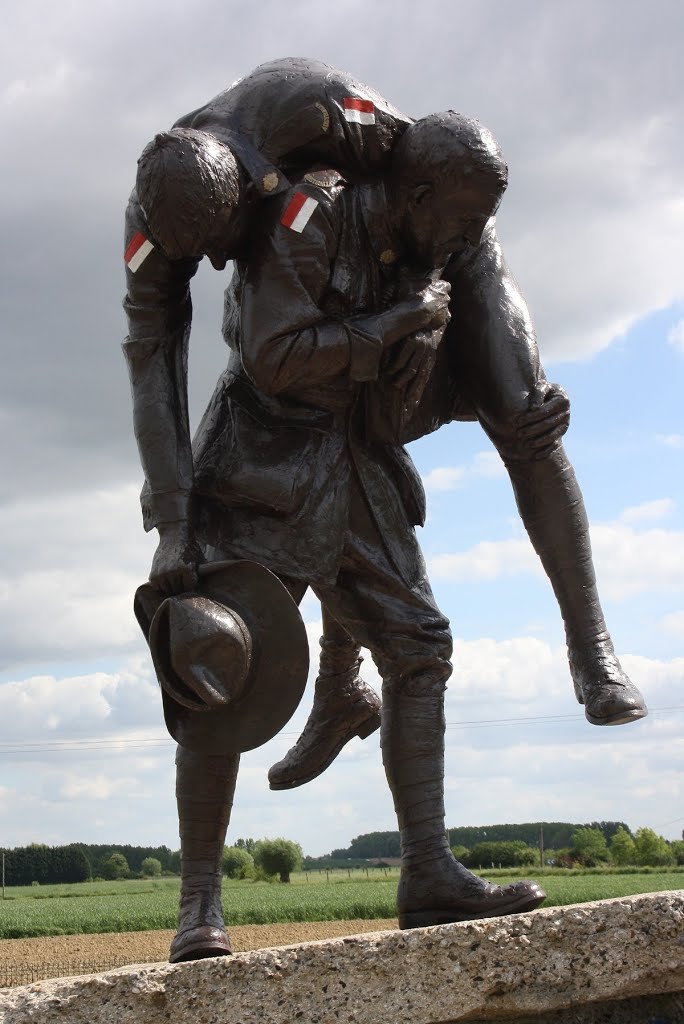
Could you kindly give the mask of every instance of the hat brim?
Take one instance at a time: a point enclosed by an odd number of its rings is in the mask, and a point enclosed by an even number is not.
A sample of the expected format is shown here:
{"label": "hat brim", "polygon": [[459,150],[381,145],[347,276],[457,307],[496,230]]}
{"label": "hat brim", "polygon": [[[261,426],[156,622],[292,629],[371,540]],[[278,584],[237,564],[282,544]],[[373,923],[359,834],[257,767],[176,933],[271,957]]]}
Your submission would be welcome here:
{"label": "hat brim", "polygon": [[233,562],[209,563],[201,566],[196,592],[225,605],[244,620],[252,636],[252,652],[249,678],[242,696],[224,707],[196,710],[184,707],[171,694],[184,685],[175,675],[169,661],[165,644],[157,644],[152,620],[165,598],[148,583],[137,589],[134,612],[153,651],[153,658],[161,688],[165,721],[170,734],[184,748],[210,754],[240,753],[256,748],[275,736],[292,717],[304,693],[309,669],[309,650],[305,627],[297,606],[287,589],[272,572],[255,562],[241,560]]}

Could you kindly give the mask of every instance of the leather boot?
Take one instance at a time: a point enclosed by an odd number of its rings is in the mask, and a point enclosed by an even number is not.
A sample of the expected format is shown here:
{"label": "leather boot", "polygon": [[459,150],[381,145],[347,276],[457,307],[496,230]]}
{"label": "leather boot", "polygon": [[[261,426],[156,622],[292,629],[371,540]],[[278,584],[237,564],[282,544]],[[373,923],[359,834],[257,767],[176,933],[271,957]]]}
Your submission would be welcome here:
{"label": "leather boot", "polygon": [[402,863],[397,900],[399,925],[402,929],[499,916],[533,910],[546,898],[543,891],[534,881],[521,881],[505,886],[494,885],[471,873],[451,853],[445,831],[443,789],[444,765],[444,699],[441,693],[416,696],[393,692],[386,684],[383,690],[381,742],[384,766],[393,797],[400,830]]}
{"label": "leather boot", "polygon": [[321,639],[321,658],[311,713],[300,737],[283,759],[272,766],[268,773],[269,785],[272,790],[284,790],[303,785],[324,772],[353,737],[366,738],[379,728],[381,702],[375,691],[359,677],[360,658],[359,649],[350,636],[343,640],[328,640],[325,634]]}
{"label": "leather boot", "polygon": [[584,706],[586,719],[593,725],[620,725],[646,717],[647,709],[643,696],[623,670],[617,657],[604,618],[596,585],[589,534],[589,526],[581,492],[573,470],[560,445],[551,455],[538,461],[506,460],[519,511],[532,543],[550,580],[559,604],[565,627],[570,670],[577,699]]}
{"label": "leather boot", "polygon": [[229,937],[224,924],[221,901],[222,859],[226,832],[231,812],[240,755],[203,755],[178,747],[176,759],[176,789],[181,845],[181,891],[178,929],[171,946],[170,963],[227,955],[232,952]]}

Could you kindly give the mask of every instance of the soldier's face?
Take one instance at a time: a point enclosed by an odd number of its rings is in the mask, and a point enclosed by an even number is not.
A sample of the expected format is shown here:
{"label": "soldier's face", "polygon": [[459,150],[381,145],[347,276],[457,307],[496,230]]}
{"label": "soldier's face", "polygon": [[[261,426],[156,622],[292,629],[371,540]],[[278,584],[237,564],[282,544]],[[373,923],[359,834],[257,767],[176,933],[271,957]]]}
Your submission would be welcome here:
{"label": "soldier's face", "polygon": [[201,244],[201,255],[206,255],[216,270],[223,270],[227,262],[235,254],[231,251],[233,247],[233,218],[234,208],[233,204],[227,204],[215,215],[208,231]]}
{"label": "soldier's face", "polygon": [[405,242],[416,262],[425,269],[442,268],[451,255],[479,245],[488,221],[495,214],[501,199],[502,190],[497,181],[474,175],[457,181],[444,183],[438,187],[428,186],[416,190],[409,203],[404,222],[403,233]]}

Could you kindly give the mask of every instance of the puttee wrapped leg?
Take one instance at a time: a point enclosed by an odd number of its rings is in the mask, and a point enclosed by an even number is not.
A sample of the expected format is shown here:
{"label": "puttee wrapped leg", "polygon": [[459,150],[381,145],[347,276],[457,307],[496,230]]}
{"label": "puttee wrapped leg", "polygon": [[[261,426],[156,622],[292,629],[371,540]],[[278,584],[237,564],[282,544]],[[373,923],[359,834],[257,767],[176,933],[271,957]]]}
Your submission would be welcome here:
{"label": "puttee wrapped leg", "polygon": [[534,881],[521,881],[503,887],[489,883],[472,873],[456,860],[450,850],[445,829],[443,788],[444,770],[444,693],[407,694],[386,681],[383,691],[381,742],[384,766],[393,797],[400,830],[402,863],[397,900],[399,923],[402,929],[505,915],[532,910],[545,899],[544,891]]}
{"label": "puttee wrapped leg", "polygon": [[520,513],[532,543],[552,584],[565,625],[569,665],[577,699],[584,706],[587,720],[593,725],[620,725],[642,718],[648,713],[644,698],[625,673],[616,655],[599,600],[589,534],[589,527],[582,494],[563,447],[559,445],[548,457],[537,461],[505,459]]}
{"label": "puttee wrapped leg", "polygon": [[178,929],[171,946],[170,959],[172,963],[230,954],[232,950],[224,922],[221,902],[222,858],[226,833],[231,811],[239,764],[239,755],[203,755],[178,746],[176,760],[176,790],[181,846],[181,892]]}
{"label": "puttee wrapped leg", "polygon": [[312,709],[301,735],[282,760],[272,766],[268,774],[270,789],[275,790],[291,789],[309,782],[324,772],[335,759],[346,744],[354,737],[365,739],[380,727],[380,697],[360,678],[359,669],[362,661],[359,647],[349,634],[327,611],[323,605],[323,635],[320,641],[321,653]]}

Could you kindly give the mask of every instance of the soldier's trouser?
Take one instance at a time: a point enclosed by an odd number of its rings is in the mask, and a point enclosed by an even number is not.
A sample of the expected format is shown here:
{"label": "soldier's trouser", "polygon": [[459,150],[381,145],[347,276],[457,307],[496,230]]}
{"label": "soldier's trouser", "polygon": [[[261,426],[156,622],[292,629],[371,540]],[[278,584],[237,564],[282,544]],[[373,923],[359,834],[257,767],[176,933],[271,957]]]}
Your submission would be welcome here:
{"label": "soldier's trouser", "polygon": [[452,644],[448,621],[438,609],[427,577],[423,558],[413,529],[407,528],[405,537],[401,538],[405,565],[403,576],[394,565],[383,542],[381,533],[358,486],[353,484],[350,505],[349,523],[339,573],[334,585],[312,585],[313,590],[336,621],[346,629],[356,641],[370,650],[386,688],[416,696],[423,694],[443,694],[451,669]]}
{"label": "soldier's trouser", "polygon": [[[359,487],[352,487],[349,524],[339,575],[334,585],[312,587],[336,621],[371,652],[383,679],[382,745],[383,759],[397,814],[405,853],[413,858],[448,853],[445,839],[443,798],[444,692],[451,670],[452,643],[448,623],[435,604],[414,530],[407,527],[403,540],[404,572],[414,581],[409,585],[393,564]],[[237,758],[213,759],[195,756],[191,759],[179,757],[177,764],[178,791],[186,790],[185,774],[201,775],[203,771],[225,778],[225,794],[211,790],[216,812],[216,827],[204,837],[208,844],[198,851],[207,880],[211,881],[223,844],[232,795],[231,769],[237,769]],[[295,600],[300,601],[307,587],[306,580],[282,579]],[[193,846],[191,829],[184,829],[183,816],[191,813],[179,802],[183,851]],[[188,869],[193,859],[184,857]]]}
{"label": "soldier's trouser", "polygon": [[444,773],[444,692],[451,670],[452,641],[447,621],[436,606],[414,530],[408,528],[403,539],[405,564],[414,562],[413,585],[408,585],[394,566],[384,546],[380,532],[359,489],[353,489],[349,525],[340,571],[334,586],[312,587],[324,606],[357,641],[369,649],[383,679],[383,699],[381,737],[383,761],[400,827],[404,864],[445,857],[448,853],[444,829],[443,779]]}

